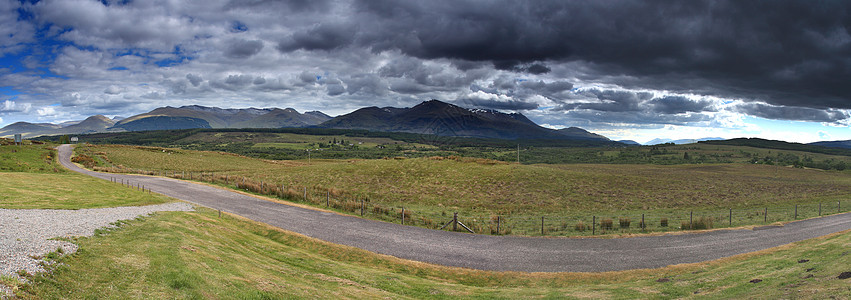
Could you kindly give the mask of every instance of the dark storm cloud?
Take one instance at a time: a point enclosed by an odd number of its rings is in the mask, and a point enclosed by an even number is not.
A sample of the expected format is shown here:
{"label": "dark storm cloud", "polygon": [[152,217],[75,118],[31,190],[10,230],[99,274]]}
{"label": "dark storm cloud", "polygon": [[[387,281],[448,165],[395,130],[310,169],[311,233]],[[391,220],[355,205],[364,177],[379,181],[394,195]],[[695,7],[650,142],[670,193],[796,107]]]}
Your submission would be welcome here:
{"label": "dark storm cloud", "polygon": [[851,116],[842,111],[832,110],[824,110],[808,108],[776,106],[757,103],[748,103],[737,107],[738,111],[751,115],[768,119],[781,120],[788,120],[809,121],[833,123],[847,119]]}
{"label": "dark storm cloud", "polygon": [[607,90],[591,89],[579,93],[580,95],[591,98],[592,97],[600,101],[588,103],[577,103],[565,104],[557,109],[564,110],[591,110],[601,112],[639,112],[649,110],[641,104],[651,99],[653,95],[645,92],[638,92]]}
{"label": "dark storm cloud", "polygon": [[457,104],[464,107],[468,107],[501,110],[509,110],[513,111],[538,109],[539,105],[535,103],[520,101],[502,101],[487,99],[466,98],[456,101]]}
{"label": "dark storm cloud", "polygon": [[664,114],[677,114],[691,112],[715,111],[711,107],[712,103],[709,101],[696,101],[680,96],[666,96],[664,97],[653,99],[647,103],[652,106],[654,111]]}
{"label": "dark storm cloud", "polygon": [[348,25],[340,24],[320,24],[302,32],[298,32],[280,42],[277,49],[282,52],[289,52],[300,49],[305,50],[332,50],[348,46],[353,40],[355,33],[355,28]]}
{"label": "dark storm cloud", "polygon": [[[585,62],[590,67],[582,75],[588,78],[629,88],[664,89],[678,93],[693,93],[762,101],[778,105],[818,108],[851,108],[847,95],[851,95],[851,65],[848,58],[851,53],[851,17],[851,1],[775,1],[767,2],[741,1],[490,1],[387,1],[366,0],[354,2],[355,13],[340,25],[322,24],[299,31],[279,44],[280,51],[307,50],[331,50],[350,46],[368,48],[375,52],[398,50],[407,55],[424,59],[444,58],[472,62],[490,62],[498,69],[537,74],[549,73],[551,64]],[[462,70],[466,63],[456,63]]]}
{"label": "dark storm cloud", "polygon": [[225,56],[232,58],[246,58],[254,55],[260,52],[264,46],[263,42],[259,40],[253,40],[235,39],[230,41],[226,47],[225,52]]}

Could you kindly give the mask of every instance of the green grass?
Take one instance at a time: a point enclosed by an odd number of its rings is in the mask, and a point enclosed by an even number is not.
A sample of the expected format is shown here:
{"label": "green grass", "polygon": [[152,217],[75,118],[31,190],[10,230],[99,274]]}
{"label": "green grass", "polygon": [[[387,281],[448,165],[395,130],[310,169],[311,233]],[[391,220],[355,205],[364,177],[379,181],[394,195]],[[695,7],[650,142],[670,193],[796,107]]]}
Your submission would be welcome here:
{"label": "green grass", "polygon": [[56,151],[52,149],[57,145],[47,144],[35,144],[28,143],[19,146],[15,145],[0,145],[0,172],[21,172],[60,173],[67,171],[59,165],[56,159]]}
{"label": "green grass", "polygon": [[[521,165],[474,158],[431,158],[362,160],[269,161],[249,158],[223,153],[126,146],[91,146],[80,148],[80,152],[99,153],[103,160],[132,169],[161,170],[158,166],[166,166],[178,175],[198,179],[200,172],[206,172],[205,180],[210,181],[212,171],[218,184],[223,184],[227,175],[230,186],[245,177],[250,186],[259,187],[262,181],[268,194],[270,185],[278,189],[283,185],[288,190],[283,193],[288,200],[301,201],[324,207],[326,195],[330,194],[332,207],[360,215],[360,200],[365,199],[365,215],[397,223],[403,206],[410,215],[408,224],[436,228],[450,219],[455,211],[476,233],[496,233],[496,216],[502,216],[499,234],[541,235],[541,217],[545,216],[544,235],[589,235],[602,232],[591,230],[592,217],[617,219],[624,217],[634,221],[629,228],[605,232],[624,234],[644,232],[638,226],[643,214],[647,224],[646,231],[677,231],[693,217],[712,219],[714,228],[745,226],[794,220],[794,205],[799,205],[798,219],[818,216],[818,204],[823,203],[823,214],[836,213],[836,201],[845,200],[842,211],[850,210],[851,178],[849,171],[828,171],[754,164],[630,165],[591,164],[543,165]],[[579,221],[589,225],[589,230],[579,231],[574,229]],[[668,228],[660,226],[661,217],[670,219]],[[729,223],[729,209],[733,209],[733,223]],[[308,200],[304,200],[304,188],[308,188]]]}
{"label": "green grass", "polygon": [[150,194],[128,188],[121,188],[120,184],[107,181],[71,172],[60,165],[55,159],[56,155],[55,145],[30,145],[18,146],[8,145],[0,147],[0,180],[0,208],[13,209],[74,209],[157,204],[173,201],[173,199],[157,194]]}
{"label": "green grass", "polygon": [[79,174],[48,174],[13,172],[11,173],[0,173],[0,208],[11,209],[75,209],[160,204],[174,200],[158,194],[151,194],[129,188],[124,188],[119,184]]}
{"label": "green grass", "polygon": [[[805,241],[755,254],[748,254],[716,261],[649,270],[641,270],[593,274],[492,272],[443,267],[392,258],[349,247],[336,245],[289,233],[229,215],[219,218],[214,210],[202,209],[196,212],[171,212],[131,221],[95,237],[76,239],[81,251],[58,259],[61,263],[50,273],[31,277],[32,284],[18,285],[21,298],[54,299],[125,298],[218,298],[225,299],[334,298],[444,298],[448,299],[467,298],[507,299],[528,298],[666,298],[700,297],[717,298],[851,298],[851,287],[846,280],[835,279],[842,272],[851,271],[850,265],[835,262],[848,260],[851,243],[851,231]],[[761,279],[760,283],[749,283],[754,279]],[[810,261],[798,263],[802,258]]]}

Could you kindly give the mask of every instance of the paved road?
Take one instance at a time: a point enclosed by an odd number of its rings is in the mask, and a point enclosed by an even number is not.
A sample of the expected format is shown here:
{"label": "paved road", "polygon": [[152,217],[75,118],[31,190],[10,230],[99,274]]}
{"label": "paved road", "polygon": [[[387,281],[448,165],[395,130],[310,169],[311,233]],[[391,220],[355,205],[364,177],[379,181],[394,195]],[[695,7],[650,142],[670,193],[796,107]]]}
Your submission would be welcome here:
{"label": "paved road", "polygon": [[61,164],[74,171],[104,179],[116,178],[141,184],[155,192],[197,204],[235,214],[287,230],[334,243],[356,247],[379,253],[406,259],[443,265],[485,270],[538,272],[595,272],[664,267],[668,265],[706,261],[769,248],[845,230],[851,229],[851,213],[842,214],[790,223],[785,226],[753,230],[724,230],[690,234],[609,239],[579,238],[539,238],[479,235],[442,231],[369,220],[276,203],[213,187],[167,178],[99,173],[81,169],[69,161],[72,148],[68,145],[61,145],[58,150]]}

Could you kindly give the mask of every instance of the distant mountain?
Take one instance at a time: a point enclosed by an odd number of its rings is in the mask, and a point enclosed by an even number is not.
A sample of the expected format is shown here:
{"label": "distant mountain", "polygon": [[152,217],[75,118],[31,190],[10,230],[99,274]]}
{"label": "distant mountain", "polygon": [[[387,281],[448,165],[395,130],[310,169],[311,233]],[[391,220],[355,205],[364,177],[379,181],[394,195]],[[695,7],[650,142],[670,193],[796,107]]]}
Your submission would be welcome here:
{"label": "distant mountain", "polygon": [[319,124],[330,119],[330,117],[320,112],[311,112],[302,114],[291,108],[283,109],[274,108],[260,109],[255,108],[237,109],[227,109],[193,105],[176,108],[172,107],[161,107],[149,112],[124,119],[116,123],[116,127],[145,118],[162,116],[192,118],[205,120],[213,128],[270,128],[293,127],[304,127]]}
{"label": "distant mountain", "polygon": [[575,138],[598,139],[603,139],[607,140],[609,139],[601,135],[595,134],[587,131],[581,128],[575,127],[570,127],[562,129],[555,130],[560,134],[570,137]]}
{"label": "distant mountain", "polygon": [[618,140],[617,142],[628,145],[641,145],[641,144],[632,140]]}
{"label": "distant mountain", "polygon": [[494,110],[464,108],[436,100],[429,100],[410,108],[379,107],[366,107],[345,115],[333,118],[319,111],[301,113],[293,109],[265,108],[227,109],[194,105],[178,107],[160,107],[149,112],[122,119],[118,117],[111,119],[101,115],[90,117],[82,121],[67,122],[60,125],[19,122],[0,129],[0,137],[10,137],[16,133],[23,133],[27,138],[43,135],[78,134],[104,132],[187,129],[196,128],[276,128],[309,127],[347,129],[363,129],[372,131],[403,132],[449,136],[508,139],[532,139],[581,140],[616,144],[607,138],[576,127],[554,130],[539,126],[520,113],[504,113]]}
{"label": "distant mountain", "polygon": [[682,139],[676,140],[661,138],[657,138],[647,142],[643,145],[656,145],[660,144],[671,143],[679,145],[684,144],[691,144],[703,141],[711,141],[724,140],[726,139],[715,137],[707,137],[709,138],[691,139]]}
{"label": "distant mountain", "polygon": [[79,134],[92,133],[103,132],[114,125],[115,121],[106,117],[102,115],[95,115],[97,116],[92,116],[78,123],[61,128],[54,131],[53,134]]}
{"label": "distant mountain", "polygon": [[846,140],[842,141],[825,141],[810,143],[808,145],[820,146],[824,147],[837,148],[842,148],[851,149],[851,140]]}
{"label": "distant mountain", "polygon": [[266,113],[249,120],[235,123],[229,126],[235,128],[271,128],[294,127],[305,127],[319,124],[331,119],[331,117],[323,113],[317,111],[309,112],[302,114],[292,108],[282,109],[276,108]]}
{"label": "distant mountain", "polygon": [[35,123],[21,122],[17,122],[1,128],[0,129],[0,137],[12,137],[16,134],[22,134],[23,137],[26,138],[34,137],[47,134],[62,127],[59,125],[47,123]]}
{"label": "distant mountain", "polygon": [[429,100],[410,108],[379,107],[369,107],[360,109],[348,114],[336,117],[319,125],[317,127],[344,129],[362,129],[374,131],[404,132],[450,136],[510,139],[575,139],[609,141],[604,137],[593,134],[579,128],[574,128],[563,131],[557,131],[539,126],[521,114],[517,113],[506,114],[494,110],[468,109],[436,100]]}
{"label": "distant mountain", "polygon": [[211,128],[210,124],[205,119],[186,117],[162,116],[151,116],[120,124],[118,124],[114,127],[129,131],[167,130],[201,128]]}

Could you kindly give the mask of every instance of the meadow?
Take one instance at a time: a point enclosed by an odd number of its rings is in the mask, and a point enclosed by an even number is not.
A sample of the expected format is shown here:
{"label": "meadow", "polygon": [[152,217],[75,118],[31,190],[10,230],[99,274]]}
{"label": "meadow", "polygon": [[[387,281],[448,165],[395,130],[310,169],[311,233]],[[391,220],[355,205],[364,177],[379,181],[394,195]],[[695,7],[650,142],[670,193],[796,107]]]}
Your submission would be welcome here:
{"label": "meadow", "polygon": [[[659,269],[598,273],[543,273],[491,272],[438,266],[399,259],[349,247],[332,244],[285,231],[228,214],[219,217],[216,211],[199,207],[196,212],[161,212],[151,216],[118,223],[116,228],[99,230],[91,237],[72,239],[80,248],[75,254],[50,253],[44,257],[51,262],[48,273],[26,274],[28,284],[9,277],[0,277],[0,283],[9,286],[21,299],[162,298],[221,298],[226,299],[329,298],[452,299],[580,298],[677,298],[696,297],[719,298],[851,298],[851,287],[841,274],[851,271],[846,264],[835,263],[847,259],[851,245],[851,232],[847,231],[758,252],[709,262],[674,266]],[[117,199],[148,195],[120,185],[103,181],[102,185],[83,184],[75,187],[80,193],[66,194],[61,190],[46,190],[40,197],[64,197],[66,203],[79,203],[80,207],[103,207],[115,205]],[[24,172],[3,173],[18,176],[36,175],[43,182],[63,182],[62,177],[74,174],[44,173],[35,168]],[[35,208],[50,208],[50,202],[17,197],[2,205]],[[277,163],[219,154],[222,160],[235,160],[247,167]],[[42,158],[15,151],[12,159],[21,162],[35,162],[26,157]],[[187,152],[187,156],[201,161],[215,153]]]}
{"label": "meadow", "polygon": [[[536,235],[587,235],[599,233],[597,222],[608,219],[620,223],[614,228],[602,228],[608,233],[636,233],[651,231],[747,226],[786,221],[845,211],[851,208],[851,175],[845,171],[828,171],[761,164],[614,165],[598,164],[522,165],[484,159],[456,157],[403,158],[368,160],[314,160],[284,161],[255,159],[232,154],[152,147],[93,145],[78,148],[77,153],[93,157],[100,163],[93,169],[116,172],[137,172],[206,181],[324,207],[328,206],[347,212],[399,223],[403,207],[409,224],[437,228],[453,217],[455,211],[477,233]],[[694,226],[701,218],[712,224]]]}

